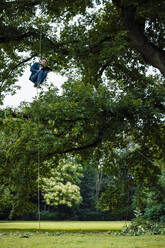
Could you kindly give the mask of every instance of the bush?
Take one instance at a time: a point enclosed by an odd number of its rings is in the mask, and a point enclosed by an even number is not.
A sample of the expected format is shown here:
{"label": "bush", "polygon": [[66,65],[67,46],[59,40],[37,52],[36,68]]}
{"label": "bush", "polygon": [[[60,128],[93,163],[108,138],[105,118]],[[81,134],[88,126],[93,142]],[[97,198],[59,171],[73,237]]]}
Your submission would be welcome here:
{"label": "bush", "polygon": [[[45,211],[41,211],[40,216],[41,220],[65,220],[66,216],[65,217],[65,213],[57,211],[53,212]],[[38,219],[38,213],[36,213],[36,219]]]}
{"label": "bush", "polygon": [[153,205],[151,208],[151,205],[149,209],[149,207],[145,209],[144,218],[148,219],[146,220],[160,221],[160,216],[164,215],[164,213],[165,213],[163,204],[156,204],[158,205]]}
{"label": "bush", "polygon": [[146,235],[165,234],[165,223],[161,222],[154,222],[144,219],[143,215],[139,212],[141,211],[136,211],[135,216],[136,214],[136,217],[131,223],[129,226],[124,226],[120,234],[125,235],[135,236],[142,235]]}

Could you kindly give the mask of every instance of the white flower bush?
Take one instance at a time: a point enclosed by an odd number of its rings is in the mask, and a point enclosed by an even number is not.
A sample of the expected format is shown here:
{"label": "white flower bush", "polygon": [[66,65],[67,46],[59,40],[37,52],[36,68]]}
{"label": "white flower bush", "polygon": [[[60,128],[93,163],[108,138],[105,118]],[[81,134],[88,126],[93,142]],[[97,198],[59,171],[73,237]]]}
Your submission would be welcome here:
{"label": "white flower bush", "polygon": [[[44,199],[47,205],[55,206],[62,205],[66,205],[69,207],[80,204],[82,198],[80,194],[80,187],[77,185],[81,182],[82,174],[82,166],[72,161],[68,161],[62,160],[60,162],[56,168],[51,170],[51,176],[48,178],[43,178],[42,181],[42,191]],[[52,166],[53,160],[45,162]]]}

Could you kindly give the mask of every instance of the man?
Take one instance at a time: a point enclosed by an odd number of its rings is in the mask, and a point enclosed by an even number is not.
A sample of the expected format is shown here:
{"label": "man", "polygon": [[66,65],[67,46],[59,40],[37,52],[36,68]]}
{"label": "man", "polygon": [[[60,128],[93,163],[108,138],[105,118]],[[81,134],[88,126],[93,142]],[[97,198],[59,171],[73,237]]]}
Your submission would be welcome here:
{"label": "man", "polygon": [[47,59],[45,58],[41,58],[39,62],[36,62],[31,66],[30,71],[32,72],[29,79],[31,81],[34,83],[34,87],[41,88],[40,85],[46,77],[48,72],[52,70],[50,68],[46,66],[45,67],[43,66],[47,63]]}

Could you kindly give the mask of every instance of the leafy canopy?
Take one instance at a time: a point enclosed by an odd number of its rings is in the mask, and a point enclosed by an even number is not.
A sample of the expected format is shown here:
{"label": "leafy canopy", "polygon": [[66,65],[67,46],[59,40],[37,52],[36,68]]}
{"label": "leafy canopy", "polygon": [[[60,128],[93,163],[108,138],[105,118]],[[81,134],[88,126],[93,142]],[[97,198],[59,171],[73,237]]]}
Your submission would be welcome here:
{"label": "leafy canopy", "polygon": [[[2,183],[10,187],[15,199],[14,209],[20,209],[22,198],[26,199],[22,208],[25,212],[29,207],[29,202],[34,203],[33,199],[36,197],[37,173],[37,152],[39,147],[41,156],[41,173],[45,178],[48,171],[44,162],[55,157],[56,163],[68,153],[95,164],[102,163],[107,172],[117,176],[122,166],[126,163],[127,173],[132,175],[134,180],[148,185],[155,182],[161,169],[157,161],[164,161],[165,135],[164,115],[165,109],[164,103],[165,91],[163,77],[165,73],[164,56],[164,2],[150,0],[143,2],[137,0],[132,2],[119,0],[106,1],[47,1],[29,0],[24,3],[20,1],[2,1],[2,17],[0,23],[1,32],[0,37],[1,60],[0,93],[0,101],[2,102],[5,94],[15,92],[15,86],[18,76],[22,74],[25,67],[39,56],[39,38],[42,34],[42,54],[47,57],[52,68],[56,71],[69,76],[63,87],[63,92],[60,96],[55,87],[49,85],[47,92],[41,92],[40,97],[29,104],[23,104],[17,109],[1,109],[0,114],[1,129],[0,154],[0,172]],[[118,156],[117,152],[121,152],[129,150],[124,157]],[[150,74],[149,65],[156,69],[154,75]],[[129,143],[134,145],[134,149],[129,149]]]}

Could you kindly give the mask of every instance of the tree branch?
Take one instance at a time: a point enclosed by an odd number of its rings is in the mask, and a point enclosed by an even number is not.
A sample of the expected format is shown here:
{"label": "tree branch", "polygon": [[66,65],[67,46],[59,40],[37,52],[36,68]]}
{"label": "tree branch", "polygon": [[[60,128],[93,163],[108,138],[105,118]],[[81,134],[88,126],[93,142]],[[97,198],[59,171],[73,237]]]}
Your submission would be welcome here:
{"label": "tree branch", "polygon": [[21,65],[32,59],[32,58],[36,56],[36,54],[33,54],[32,56],[23,60],[17,64],[18,65],[13,66],[13,68],[7,71],[5,75],[5,78],[0,79],[0,83],[1,81],[2,83],[0,86],[1,89],[3,86],[3,81],[7,80],[11,75],[14,71],[16,69]]}
{"label": "tree branch", "polygon": [[[20,28],[18,29],[17,27],[1,25],[0,43],[7,43],[15,41],[20,41],[20,42],[24,39],[26,39],[32,37],[35,39],[37,39],[39,42],[40,36],[40,30],[35,29],[31,27],[30,26],[30,31],[26,31],[22,28]],[[48,36],[43,33],[42,34],[42,38],[43,42],[48,42],[50,47],[54,49],[55,51],[59,49],[64,55],[68,55],[69,54],[69,50],[66,48],[64,48],[64,44],[58,43],[51,40]]]}
{"label": "tree branch", "polygon": [[94,141],[90,143],[85,145],[85,144],[82,146],[74,147],[61,151],[57,151],[47,154],[47,157],[51,157],[55,155],[56,154],[64,154],[72,152],[85,150],[87,149],[96,147],[100,142],[101,144],[103,134],[103,130],[102,132],[101,130],[98,136]]}
{"label": "tree branch", "polygon": [[158,69],[164,76],[165,74],[165,52],[155,45],[148,40],[144,33],[144,21],[143,19],[141,24],[137,19],[136,16],[136,7],[132,5],[130,2],[128,6],[124,5],[124,1],[118,0],[113,0],[113,2],[117,7],[121,9],[122,14],[122,18],[124,26],[127,28],[128,32],[127,36],[129,42],[133,49],[134,49],[139,52],[146,63]]}

